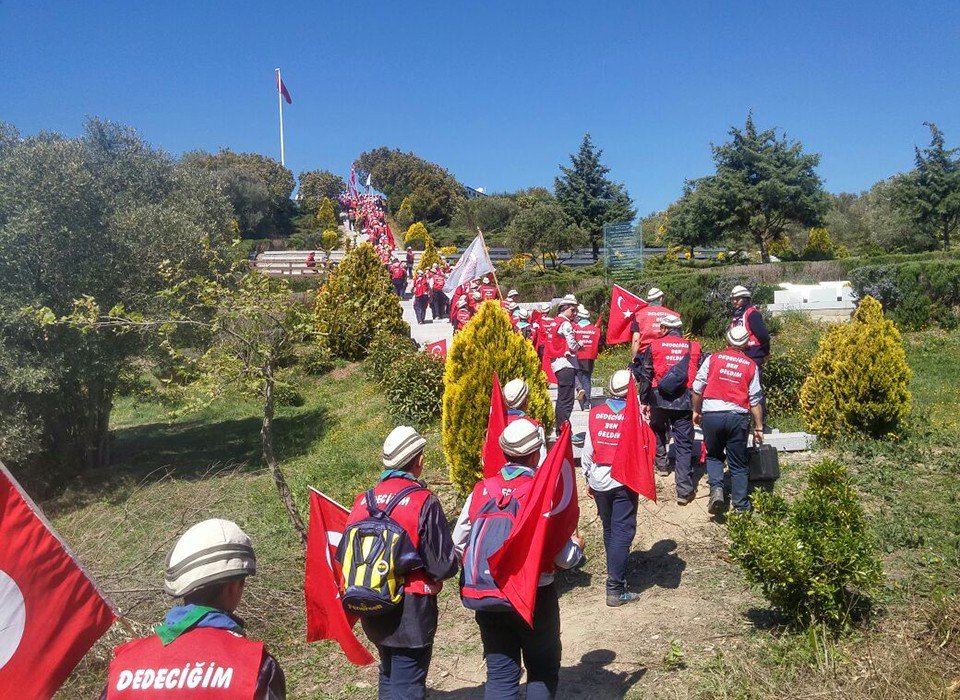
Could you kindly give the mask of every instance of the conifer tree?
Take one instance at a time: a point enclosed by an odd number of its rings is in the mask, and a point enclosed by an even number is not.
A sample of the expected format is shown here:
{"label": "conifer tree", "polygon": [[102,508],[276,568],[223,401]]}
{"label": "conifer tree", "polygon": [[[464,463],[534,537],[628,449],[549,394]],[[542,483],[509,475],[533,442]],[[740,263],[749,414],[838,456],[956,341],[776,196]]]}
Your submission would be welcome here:
{"label": "conifer tree", "polygon": [[538,357],[531,343],[513,330],[508,315],[496,300],[481,303],[477,315],[454,337],[446,362],[442,417],[442,440],[445,457],[449,466],[451,482],[461,494],[468,494],[482,474],[481,452],[487,428],[493,372],[497,372],[502,383],[518,377],[524,379],[530,388],[528,416],[538,421],[548,433],[554,424],[554,412]]}
{"label": "conifer tree", "polygon": [[370,243],[365,243],[349,251],[317,294],[315,313],[318,332],[324,336],[333,355],[350,360],[359,360],[365,357],[371,341],[380,333],[395,333],[409,337],[409,327],[402,317],[402,309],[397,295],[393,291],[388,274]]}
{"label": "conifer tree", "polygon": [[437,250],[433,238],[427,233],[425,247],[416,268],[418,270],[428,270],[435,264],[443,266],[444,261],[439,252]]}
{"label": "conifer tree", "polygon": [[808,428],[822,438],[829,439],[844,435],[882,437],[895,432],[910,410],[911,397],[909,385],[911,375],[899,332],[892,322],[884,318],[881,303],[867,295],[860,303],[850,324],[836,324],[823,336],[800,393],[801,404]]}
{"label": "conifer tree", "polygon": [[324,197],[321,201],[320,205],[317,211],[317,222],[320,230],[323,231],[333,229],[338,229],[338,224],[333,203],[328,197]]}
{"label": "conifer tree", "polygon": [[398,225],[403,228],[408,228],[414,223],[414,217],[411,204],[409,197],[404,197],[398,210],[395,216]]}

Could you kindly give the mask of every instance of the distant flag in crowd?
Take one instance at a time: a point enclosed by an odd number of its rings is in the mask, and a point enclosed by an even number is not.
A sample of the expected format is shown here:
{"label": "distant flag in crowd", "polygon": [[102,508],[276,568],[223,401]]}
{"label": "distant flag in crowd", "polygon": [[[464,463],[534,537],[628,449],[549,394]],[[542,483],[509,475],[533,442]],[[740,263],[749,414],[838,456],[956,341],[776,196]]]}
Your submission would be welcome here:
{"label": "distant flag in crowd", "polygon": [[368,173],[366,178],[365,185],[366,189],[371,187],[371,175],[372,174]]}
{"label": "distant flag in crowd", "polygon": [[357,179],[355,166],[351,166],[349,181],[349,185],[350,195],[352,199],[356,199],[358,194],[357,189]]}
{"label": "distant flag in crowd", "polygon": [[292,100],[290,95],[280,75],[279,68],[277,72],[278,90],[284,99],[288,104],[292,104]]}
{"label": "distant flag in crowd", "polygon": [[633,491],[656,503],[657,498],[654,474],[654,460],[656,449],[656,440],[655,435],[649,425],[641,419],[637,388],[634,378],[631,374],[619,439],[610,472],[612,477]]}
{"label": "distant flag in crowd", "polygon": [[553,559],[577,529],[579,510],[570,423],[563,424],[560,436],[536,472],[524,503],[511,532],[499,549],[489,559],[491,573],[500,589],[524,620],[531,626],[540,574],[553,568]]}
{"label": "distant flag in crowd", "polygon": [[304,588],[305,594],[307,621],[307,642],[329,639],[337,642],[350,662],[356,665],[365,665],[373,663],[374,659],[370,653],[359,641],[352,630],[357,618],[347,615],[342,606],[340,596],[342,577],[340,565],[336,558],[336,552],[344,531],[349,511],[343,506],[311,487],[309,525]]}
{"label": "distant flag in crowd", "polygon": [[464,252],[445,280],[443,292],[450,297],[459,285],[478,279],[493,271],[494,267],[484,244],[482,236],[478,235]]}
{"label": "distant flag in crowd", "polygon": [[647,306],[647,302],[630,292],[615,284],[612,291],[609,320],[606,337],[607,344],[614,344],[628,342],[631,338],[631,325],[636,311]]}
{"label": "distant flag in crowd", "polygon": [[424,346],[425,351],[438,357],[445,360],[447,353],[447,339],[441,339],[441,340],[430,343]]}
{"label": "distant flag in crowd", "polygon": [[484,479],[493,476],[503,468],[507,460],[499,444],[499,439],[507,424],[507,408],[498,376],[494,371],[492,379],[492,384],[488,422],[488,428],[482,452],[483,473]]}
{"label": "distant flag in crowd", "polygon": [[107,630],[118,616],[111,602],[103,595],[66,545],[47,522],[41,512],[8,471],[0,463],[0,690],[0,694],[10,693],[23,698],[49,698],[53,695],[90,648]]}

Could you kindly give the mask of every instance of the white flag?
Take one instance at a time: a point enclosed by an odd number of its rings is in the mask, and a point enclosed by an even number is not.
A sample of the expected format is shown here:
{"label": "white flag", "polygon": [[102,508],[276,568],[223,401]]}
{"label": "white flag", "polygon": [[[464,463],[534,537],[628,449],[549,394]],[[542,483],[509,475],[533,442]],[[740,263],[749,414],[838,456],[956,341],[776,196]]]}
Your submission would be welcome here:
{"label": "white flag", "polygon": [[452,297],[453,291],[461,284],[480,278],[489,273],[494,269],[481,237],[477,236],[464,252],[445,281],[444,292],[448,297]]}
{"label": "white flag", "polygon": [[367,188],[371,187],[371,174],[368,173],[365,184]]}

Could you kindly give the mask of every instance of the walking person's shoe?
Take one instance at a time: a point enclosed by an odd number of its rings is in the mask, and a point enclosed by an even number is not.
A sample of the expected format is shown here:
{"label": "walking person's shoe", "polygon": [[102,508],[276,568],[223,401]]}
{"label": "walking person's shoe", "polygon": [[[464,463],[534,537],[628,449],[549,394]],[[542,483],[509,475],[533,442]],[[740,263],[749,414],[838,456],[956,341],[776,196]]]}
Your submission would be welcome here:
{"label": "walking person's shoe", "polygon": [[691,493],[683,495],[677,494],[677,504],[681,506],[687,505],[697,498],[695,493]]}
{"label": "walking person's shoe", "polygon": [[582,405],[586,396],[586,394],[583,388],[578,388],[576,392],[576,399]]}
{"label": "walking person's shoe", "polygon": [[627,591],[618,594],[607,594],[606,599],[606,605],[610,607],[616,607],[636,601],[640,598],[639,594]]}
{"label": "walking person's shoe", "polygon": [[709,514],[718,515],[726,511],[726,506],[723,489],[722,487],[715,487],[711,489],[708,510]]}

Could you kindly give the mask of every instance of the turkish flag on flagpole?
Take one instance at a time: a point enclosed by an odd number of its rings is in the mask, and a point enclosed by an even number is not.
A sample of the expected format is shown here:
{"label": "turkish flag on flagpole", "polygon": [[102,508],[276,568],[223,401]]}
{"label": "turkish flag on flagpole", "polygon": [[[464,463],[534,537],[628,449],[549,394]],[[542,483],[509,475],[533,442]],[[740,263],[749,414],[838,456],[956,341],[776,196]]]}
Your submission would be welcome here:
{"label": "turkish flag on flagpole", "polygon": [[278,71],[277,78],[278,84],[278,88],[285,101],[289,104],[292,104],[292,100],[290,95]]}
{"label": "turkish flag on flagpole", "polygon": [[611,298],[609,320],[606,337],[606,343],[611,345],[619,343],[628,342],[631,338],[631,323],[636,311],[647,306],[647,302],[614,283]]}
{"label": "turkish flag on flagpole", "polygon": [[655,502],[657,501],[654,473],[654,460],[656,448],[656,440],[655,435],[649,425],[641,419],[637,388],[634,378],[631,374],[619,441],[615,451],[610,473],[612,477],[633,491]]}
{"label": "turkish flag on flagpole", "polygon": [[105,597],[43,516],[41,512],[4,466],[0,463],[0,689],[22,698],[50,698],[90,648],[106,631],[119,615],[113,604]]}
{"label": "turkish flag on flagpole", "polygon": [[307,641],[311,642],[323,639],[331,639],[338,643],[349,661],[356,665],[367,665],[374,661],[373,657],[354,635],[353,628],[357,618],[347,615],[341,604],[340,595],[342,576],[340,565],[336,558],[336,552],[344,532],[349,511],[343,506],[311,487],[309,526],[304,586],[307,622]]}
{"label": "turkish flag on flagpole", "polygon": [[522,504],[511,533],[489,560],[491,573],[500,589],[524,620],[531,626],[540,574],[553,569],[553,560],[577,528],[579,512],[570,425],[567,421],[563,426],[560,436],[537,471]]}
{"label": "turkish flag on flagpole", "polygon": [[497,373],[494,371],[493,375],[487,433],[482,451],[483,477],[488,478],[500,471],[507,461],[505,456],[499,444],[499,439],[507,423],[507,409]]}

